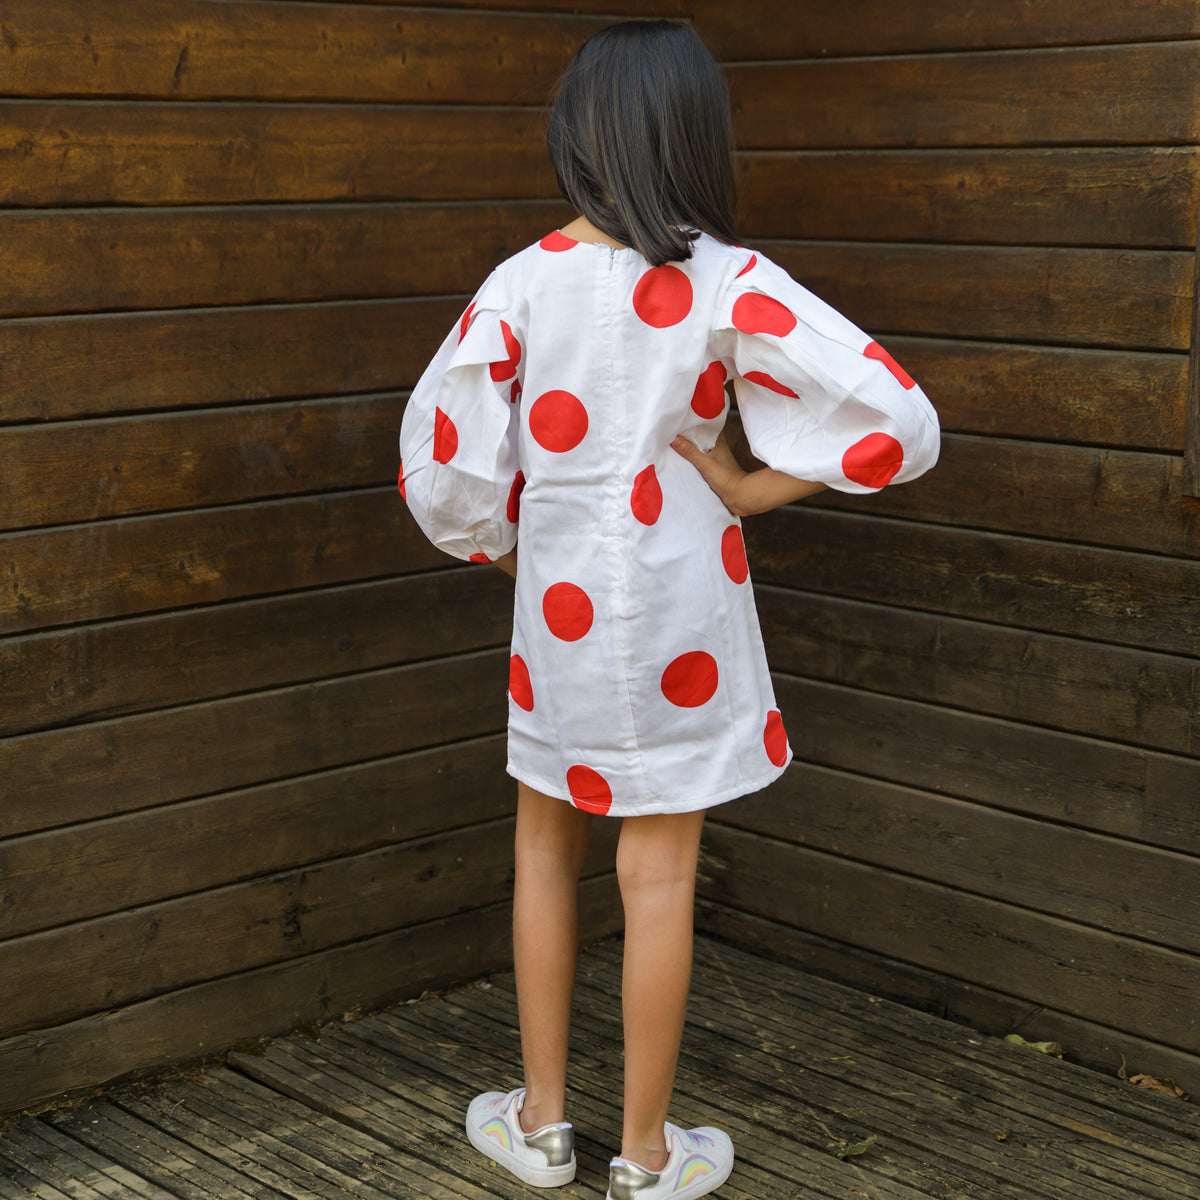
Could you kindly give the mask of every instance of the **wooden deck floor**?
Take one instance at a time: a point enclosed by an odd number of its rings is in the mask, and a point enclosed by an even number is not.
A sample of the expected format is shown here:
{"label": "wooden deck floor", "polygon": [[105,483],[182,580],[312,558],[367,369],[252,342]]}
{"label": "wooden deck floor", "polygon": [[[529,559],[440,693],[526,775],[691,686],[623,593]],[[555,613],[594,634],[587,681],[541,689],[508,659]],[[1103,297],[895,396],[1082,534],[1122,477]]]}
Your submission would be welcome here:
{"label": "wooden deck floor", "polygon": [[[1196,1200],[1200,1193],[1200,1114],[1197,1109],[708,940],[699,941],[691,1015],[682,1053],[674,1119],[682,1123],[717,1123],[731,1132],[738,1157],[733,1176],[716,1194],[724,1200],[771,1200],[794,1197],[868,1197],[892,1200],[944,1197]],[[184,1073],[59,1111],[13,1118],[0,1131],[0,1197],[88,1197],[199,1200],[432,1197],[439,1199],[536,1196],[481,1158],[460,1133],[463,1109],[476,1091],[517,1085],[519,1062],[512,977],[509,973],[452,993],[228,1056],[226,1064]],[[619,1142],[619,943],[586,951],[579,969],[570,1111],[577,1128],[579,1175],[562,1197],[603,1197],[608,1159]],[[842,1161],[829,1148],[875,1137],[865,1154]]]}

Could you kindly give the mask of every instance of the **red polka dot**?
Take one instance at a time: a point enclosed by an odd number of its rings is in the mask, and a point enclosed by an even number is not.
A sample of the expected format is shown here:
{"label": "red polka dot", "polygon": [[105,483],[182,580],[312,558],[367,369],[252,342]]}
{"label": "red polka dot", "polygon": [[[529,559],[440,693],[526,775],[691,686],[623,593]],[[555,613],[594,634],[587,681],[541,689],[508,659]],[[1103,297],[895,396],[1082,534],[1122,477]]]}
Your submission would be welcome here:
{"label": "red polka dot", "polygon": [[521,382],[517,379],[514,379],[511,387],[509,399],[510,403],[516,404],[520,397],[523,390]]}
{"label": "red polka dot", "polygon": [[643,274],[635,288],[633,296],[633,305],[636,313],[643,322],[656,328],[664,328],[681,322],[691,310],[693,294],[690,281],[684,272],[673,266],[665,265],[651,269]]}
{"label": "red polka dot", "polygon": [[722,363],[716,360],[708,366],[698,379],[691,402],[692,409],[703,419],[713,419],[720,416],[725,407],[726,397],[724,387],[726,372]]}
{"label": "red polka dot", "polygon": [[668,701],[679,707],[697,707],[706,703],[715,693],[718,682],[718,670],[716,660],[704,651],[693,651],[677,657],[666,667],[661,679],[661,690]]}
{"label": "red polka dot", "polygon": [[781,714],[778,710],[771,710],[767,718],[764,733],[764,746],[769,759],[776,767],[782,767],[786,761],[788,749],[787,738]]}
{"label": "red polka dot", "polygon": [[521,357],[521,346],[508,323],[501,319],[500,326],[508,356],[506,360],[491,363],[489,367],[491,378],[497,382],[502,382],[512,378],[516,373]]}
{"label": "red polka dot", "polygon": [[883,347],[873,340],[865,349],[863,353],[868,357],[882,362],[906,390],[916,386],[915,382]]}
{"label": "red polka dot", "polygon": [[779,382],[765,372],[757,371],[745,372],[743,378],[747,381],[769,389],[785,396],[799,399],[797,393]]}
{"label": "red polka dot", "polygon": [[842,460],[842,469],[847,479],[869,488],[881,488],[887,485],[902,467],[904,455],[903,447],[896,439],[882,432],[877,432],[868,435],[857,442],[844,453]]}
{"label": "red polka dot", "polygon": [[592,626],[594,612],[591,600],[583,589],[569,582],[559,582],[548,588],[543,597],[543,614],[548,628],[553,635],[563,641],[576,641],[585,636]]}
{"label": "red polka dot", "polygon": [[612,806],[612,792],[607,782],[601,774],[585,765],[575,765],[567,770],[567,785],[574,805],[579,809],[598,815],[606,815]]}
{"label": "red polka dot", "polygon": [[528,422],[530,432],[536,442],[545,449],[559,453],[570,451],[582,441],[588,429],[588,418],[586,409],[577,397],[567,391],[555,390],[540,395],[530,408]]}
{"label": "red polka dot", "polygon": [[789,309],[774,298],[757,293],[746,293],[739,297],[733,307],[733,323],[736,328],[748,334],[765,333],[781,337],[791,332],[797,325],[797,319]]}
{"label": "red polka dot", "polygon": [[458,448],[458,435],[456,427],[450,418],[439,407],[435,409],[435,425],[433,458],[440,463],[446,464],[452,459]]}
{"label": "red polka dot", "polygon": [[470,555],[469,560],[473,563],[488,564],[492,561],[486,554],[478,553]]}
{"label": "red polka dot", "polygon": [[653,465],[649,465],[635,477],[630,499],[632,512],[636,519],[644,525],[653,525],[658,521],[663,505],[663,494]]}
{"label": "red polka dot", "polygon": [[519,655],[513,655],[510,659],[509,695],[518,706],[528,712],[534,709],[534,700],[530,677],[527,665]]}
{"label": "red polka dot", "polygon": [[556,229],[540,240],[539,245],[543,250],[554,252],[561,252],[569,250],[578,245],[577,241],[566,236]]}
{"label": "red polka dot", "polygon": [[742,532],[739,526],[735,524],[727,527],[722,535],[721,552],[724,569],[731,580],[738,585],[744,583],[749,575],[748,565]]}
{"label": "red polka dot", "polygon": [[510,523],[518,524],[520,500],[526,481],[522,472],[518,471],[514,478],[507,501],[506,514]]}
{"label": "red polka dot", "polygon": [[463,340],[470,325],[476,301],[472,301],[463,314],[459,326],[459,343]]}
{"label": "red polka dot", "polygon": [[406,489],[403,468],[403,463],[401,462],[398,475],[398,489],[402,498],[406,500]]}
{"label": "red polka dot", "polygon": [[746,264],[737,274],[736,278],[743,276],[753,269],[757,264],[757,256],[753,253]]}

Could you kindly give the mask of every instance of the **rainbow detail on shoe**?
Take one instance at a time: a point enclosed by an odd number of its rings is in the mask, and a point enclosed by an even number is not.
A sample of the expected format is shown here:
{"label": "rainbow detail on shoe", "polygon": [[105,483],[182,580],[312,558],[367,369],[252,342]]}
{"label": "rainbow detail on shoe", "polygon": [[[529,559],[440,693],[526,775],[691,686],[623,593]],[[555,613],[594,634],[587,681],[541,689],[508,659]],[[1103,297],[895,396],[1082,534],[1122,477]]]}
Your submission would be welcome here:
{"label": "rainbow detail on shoe", "polygon": [[491,1138],[497,1142],[505,1149],[511,1151],[513,1147],[512,1136],[507,1124],[502,1118],[495,1118],[482,1126],[480,1132],[485,1136]]}
{"label": "rainbow detail on shoe", "polygon": [[676,1186],[680,1188],[689,1186],[698,1178],[712,1173],[716,1168],[716,1164],[701,1155],[690,1155],[681,1165],[678,1173]]}

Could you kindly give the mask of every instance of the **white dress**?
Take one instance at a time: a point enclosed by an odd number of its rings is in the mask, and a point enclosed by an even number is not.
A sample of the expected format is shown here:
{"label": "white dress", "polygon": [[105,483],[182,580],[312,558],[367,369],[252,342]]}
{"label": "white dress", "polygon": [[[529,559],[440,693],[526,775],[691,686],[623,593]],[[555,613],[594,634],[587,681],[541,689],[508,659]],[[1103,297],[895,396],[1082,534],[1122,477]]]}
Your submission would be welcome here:
{"label": "white dress", "polygon": [[763,256],[701,235],[689,261],[653,268],[634,250],[574,242],[556,231],[502,264],[488,278],[412,392],[401,426],[401,487],[414,518],[434,544],[462,560],[494,561],[520,541],[510,676],[508,772],[527,785],[592,812],[621,816],[699,810],[762,788],[781,774],[791,757],[765,659],[739,525],[690,464],[669,446],[678,433],[709,450],[727,418],[726,379],[732,377],[748,442],[759,459],[790,475],[860,494],[919,476],[937,460],[938,420],[925,395],[879,345]]}

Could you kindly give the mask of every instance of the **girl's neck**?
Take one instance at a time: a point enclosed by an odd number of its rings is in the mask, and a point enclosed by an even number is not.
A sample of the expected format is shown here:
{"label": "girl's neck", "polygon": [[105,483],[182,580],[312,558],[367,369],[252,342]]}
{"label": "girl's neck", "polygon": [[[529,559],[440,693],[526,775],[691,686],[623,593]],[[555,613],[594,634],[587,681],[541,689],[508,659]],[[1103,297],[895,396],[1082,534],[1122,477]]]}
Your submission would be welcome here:
{"label": "girl's neck", "polygon": [[586,217],[582,215],[563,227],[560,231],[563,235],[576,241],[587,243],[598,243],[619,249],[628,248],[622,243],[617,241],[592,224]]}

